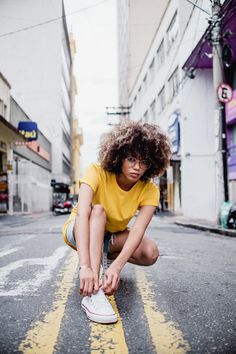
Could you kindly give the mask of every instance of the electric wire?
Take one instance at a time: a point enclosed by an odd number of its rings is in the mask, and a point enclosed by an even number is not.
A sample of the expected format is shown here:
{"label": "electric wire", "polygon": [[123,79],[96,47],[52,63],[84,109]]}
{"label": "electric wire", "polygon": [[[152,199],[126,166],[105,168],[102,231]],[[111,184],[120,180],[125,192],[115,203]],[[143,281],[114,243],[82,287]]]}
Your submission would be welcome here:
{"label": "electric wire", "polygon": [[189,0],[185,0],[194,6],[195,7],[196,7],[205,13],[210,16],[210,13],[209,13],[204,9],[197,5],[195,4],[197,3],[193,3],[193,2]]}
{"label": "electric wire", "polygon": [[1,34],[0,33],[0,38],[2,38],[19,33],[25,31],[39,27],[49,24],[68,17],[77,13],[85,11],[98,6],[110,0],[104,0],[99,2],[98,2],[90,6],[89,6],[79,9],[67,14],[41,22],[34,25],[29,26],[13,31]]}

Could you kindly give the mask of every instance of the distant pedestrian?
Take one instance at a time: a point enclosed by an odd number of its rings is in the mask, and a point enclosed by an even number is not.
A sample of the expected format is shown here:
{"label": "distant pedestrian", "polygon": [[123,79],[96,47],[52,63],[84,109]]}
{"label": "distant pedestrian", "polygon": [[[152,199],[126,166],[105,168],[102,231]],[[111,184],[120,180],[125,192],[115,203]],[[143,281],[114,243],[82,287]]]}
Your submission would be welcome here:
{"label": "distant pedestrian", "polygon": [[[63,227],[64,239],[66,243],[78,252],[80,265],[79,269],[80,287],[80,293],[83,297],[82,302],[82,308],[90,320],[102,323],[113,323],[117,321],[117,316],[105,295],[111,295],[119,288],[120,274],[124,266],[128,262],[138,265],[147,266],[155,263],[159,255],[158,247],[154,241],[145,237],[145,231],[151,220],[156,207],[159,203],[159,189],[149,180],[163,173],[169,164],[171,152],[168,138],[156,124],[129,122],[121,125],[104,135],[99,150],[99,158],[100,164],[94,163],[87,168],[80,182],[79,199],[78,205],[73,209],[69,219]],[[128,223],[138,210],[139,212],[132,228],[128,228]],[[104,276],[100,282],[100,266],[102,262]]]}

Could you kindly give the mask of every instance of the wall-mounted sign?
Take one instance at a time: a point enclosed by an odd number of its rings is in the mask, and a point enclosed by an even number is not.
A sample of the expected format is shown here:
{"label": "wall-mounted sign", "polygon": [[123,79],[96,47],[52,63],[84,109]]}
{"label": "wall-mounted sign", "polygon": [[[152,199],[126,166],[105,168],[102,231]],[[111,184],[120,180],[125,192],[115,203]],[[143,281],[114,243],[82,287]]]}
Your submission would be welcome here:
{"label": "wall-mounted sign", "polygon": [[38,139],[38,132],[37,123],[29,121],[20,121],[18,124],[18,129],[21,134],[28,140],[26,141],[33,141]]}
{"label": "wall-mounted sign", "polygon": [[233,94],[233,92],[231,86],[227,84],[223,83],[219,85],[217,89],[217,93],[219,101],[223,103],[227,103],[227,102],[231,101]]}
{"label": "wall-mounted sign", "polygon": [[172,146],[172,152],[173,154],[177,154],[179,150],[180,144],[180,136],[179,117],[179,113],[175,112],[170,116],[168,126],[168,132],[169,138],[171,142]]}
{"label": "wall-mounted sign", "polygon": [[231,102],[226,103],[225,107],[226,111],[226,119],[227,123],[232,123],[230,122],[236,121],[236,89],[234,90],[233,91],[233,95],[231,100],[229,101]]}

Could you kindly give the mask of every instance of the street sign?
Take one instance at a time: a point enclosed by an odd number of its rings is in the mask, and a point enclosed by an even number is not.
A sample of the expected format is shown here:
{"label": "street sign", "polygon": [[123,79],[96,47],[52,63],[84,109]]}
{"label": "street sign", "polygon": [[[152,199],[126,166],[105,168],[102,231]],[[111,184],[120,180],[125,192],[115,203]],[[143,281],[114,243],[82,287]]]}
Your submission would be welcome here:
{"label": "street sign", "polygon": [[20,121],[18,124],[18,129],[21,134],[28,140],[26,141],[33,141],[38,139],[38,130],[37,123],[30,121]]}
{"label": "street sign", "polygon": [[226,84],[227,83],[223,83],[219,85],[217,89],[217,93],[219,101],[223,103],[227,103],[227,102],[231,101],[233,95],[233,91],[230,85]]}

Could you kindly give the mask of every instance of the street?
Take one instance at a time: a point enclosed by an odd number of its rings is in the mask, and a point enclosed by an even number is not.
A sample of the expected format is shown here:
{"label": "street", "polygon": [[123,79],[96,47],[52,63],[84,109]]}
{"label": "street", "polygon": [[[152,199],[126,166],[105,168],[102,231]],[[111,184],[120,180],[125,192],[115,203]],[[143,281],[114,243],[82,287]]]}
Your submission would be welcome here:
{"label": "street", "polygon": [[109,298],[120,320],[114,325],[101,325],[88,321],[80,306],[79,284],[76,253],[64,244],[60,230],[67,216],[52,216],[52,215],[1,217],[0,222],[0,260],[1,264],[0,277],[1,312],[0,353],[40,353],[44,354],[85,353],[128,353],[167,354],[190,353],[199,354],[212,353],[231,354],[236,353],[236,279],[235,275],[236,263],[236,239],[182,227],[176,225],[173,218],[164,213],[154,216],[147,233],[158,242],[161,256],[156,264],[150,267],[139,267],[128,264],[123,271],[121,284],[116,294]]}

